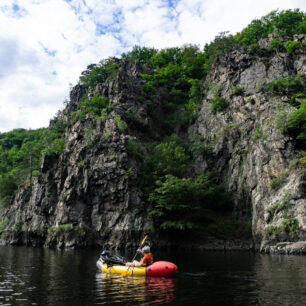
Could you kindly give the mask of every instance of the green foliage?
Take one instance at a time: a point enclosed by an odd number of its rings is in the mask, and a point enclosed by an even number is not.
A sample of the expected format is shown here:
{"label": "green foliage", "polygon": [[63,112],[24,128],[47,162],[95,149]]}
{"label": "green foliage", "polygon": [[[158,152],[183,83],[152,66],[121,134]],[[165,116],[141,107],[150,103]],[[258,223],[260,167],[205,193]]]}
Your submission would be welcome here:
{"label": "green foliage", "polygon": [[62,138],[58,138],[52,129],[47,129],[44,135],[43,141],[44,139],[44,147],[41,152],[42,155],[50,156],[55,155],[59,155],[63,153],[64,149],[65,146],[64,141]]}
{"label": "green foliage", "polygon": [[93,96],[94,97],[84,99],[80,102],[79,106],[82,112],[89,115],[94,118],[98,118],[101,114],[102,110],[106,109],[109,112],[111,109],[109,105],[109,99],[105,97],[103,97],[98,94],[97,94]]}
{"label": "green foliage", "polygon": [[129,157],[133,157],[134,158],[138,161],[140,162],[144,160],[144,154],[142,149],[140,145],[136,142],[132,140],[128,140],[126,150],[127,148],[127,153]]}
{"label": "green foliage", "polygon": [[206,145],[202,143],[196,143],[191,145],[190,150],[194,158],[196,158],[200,156],[201,155],[205,154],[209,154],[213,151],[212,150],[211,146]]}
{"label": "green foliage", "polygon": [[86,70],[81,73],[80,79],[80,83],[84,86],[88,88],[89,87],[94,88],[97,84],[102,83],[107,79],[110,78],[114,78],[117,73],[119,72],[120,66],[119,60],[115,58],[110,58],[100,62],[99,64],[92,64],[88,66]]}
{"label": "green foliage", "polygon": [[277,11],[273,11],[260,19],[256,19],[251,22],[242,32],[235,35],[235,39],[239,41],[239,43],[249,46],[257,42],[262,38],[267,38],[269,34],[273,34],[277,36],[287,36],[291,37],[295,34],[306,34],[305,17],[305,13],[300,11],[297,9],[295,10]]}
{"label": "green foliage", "polygon": [[205,62],[204,66],[206,74],[210,71],[212,65],[215,61],[219,55],[223,54],[232,50],[233,48],[238,42],[235,37],[231,36],[233,35],[228,35],[228,32],[224,31],[226,32],[221,32],[215,37],[214,41],[209,44],[206,44],[204,48],[204,54]]}
{"label": "green foliage", "polygon": [[16,168],[24,167],[30,163],[30,155],[32,158],[32,167],[36,169],[39,165],[39,154],[42,146],[41,140],[44,134],[46,129],[41,129],[33,131],[29,130],[29,131],[22,129],[18,129],[6,133],[0,134],[0,175],[3,173],[7,173]]}
{"label": "green foliage", "polygon": [[151,213],[157,223],[162,230],[173,230],[188,231],[201,227],[201,223],[205,218],[205,209],[228,210],[232,208],[228,200],[223,197],[222,187],[220,185],[216,185],[210,177],[206,174],[202,174],[194,179],[190,178],[181,178],[171,175],[166,175],[164,179],[157,181],[157,188],[150,194],[149,201],[153,203],[153,209]]}
{"label": "green foliage", "polygon": [[[139,187],[144,191],[145,197],[148,197],[150,193],[154,190],[156,181],[162,179],[165,175],[169,174],[180,177],[186,174],[191,165],[191,154],[187,146],[179,136],[175,134],[165,138],[162,142],[144,144],[144,150],[139,150],[141,153],[141,158],[139,155],[138,161],[143,158],[140,168],[140,173]],[[133,148],[132,152],[138,148]]]}
{"label": "green foliage", "polygon": [[278,104],[276,112],[274,116],[274,126],[283,132],[287,132],[293,136],[296,140],[297,146],[301,149],[305,149],[306,147],[306,108],[306,100],[302,100],[298,109],[294,111],[289,110],[281,104]]}
{"label": "green foliage", "polygon": [[270,43],[270,50],[273,51],[281,51],[283,48],[283,44],[277,39],[272,39]]}
{"label": "green foliage", "polygon": [[104,135],[103,136],[106,141],[110,138],[111,134],[111,131],[107,130],[108,131],[104,131]]}
{"label": "green foliage", "polygon": [[41,174],[42,173],[38,170],[33,170],[32,172],[32,176],[35,177],[39,177]]}
{"label": "green foliage", "polygon": [[159,177],[167,174],[171,174],[177,176],[181,176],[186,173],[191,164],[191,157],[188,151],[186,146],[180,138],[175,134],[173,134],[169,137],[165,138],[165,140],[154,147],[153,148],[152,156],[150,157],[149,162],[154,170],[153,171],[154,174]]}
{"label": "green foliage", "polygon": [[265,230],[265,234],[269,236],[272,235],[279,236],[279,234],[283,232],[289,234],[289,236],[293,237],[294,235],[298,235],[300,232],[299,223],[297,219],[286,216],[288,215],[283,215],[283,220],[280,226],[279,227],[271,226],[267,227]]}
{"label": "green foliage", "polygon": [[273,189],[278,189],[282,186],[287,182],[287,173],[285,172],[280,173],[277,177],[273,177],[270,183],[270,187]]}
{"label": "green foliage", "polygon": [[140,131],[147,132],[148,130],[148,126],[138,118],[137,111],[136,107],[132,106],[125,112],[124,117],[130,127],[132,127],[137,130]]}
{"label": "green foliage", "polygon": [[306,96],[306,91],[305,87],[302,82],[302,77],[299,75],[295,76],[297,77],[291,78],[293,77],[281,78],[271,82],[266,86],[265,90],[266,92],[270,92],[275,96],[288,96],[288,97],[292,96],[296,94],[301,94]]}
{"label": "green foliage", "polygon": [[[168,231],[179,230],[183,232],[188,232],[201,227],[204,231],[203,225],[207,223],[208,217],[207,211],[227,212],[232,209],[230,198],[224,191],[222,186],[217,184],[209,174],[200,175],[195,178],[186,178],[187,173],[191,170],[192,156],[205,152],[211,151],[208,147],[200,144],[192,146],[190,150],[178,135],[173,134],[159,143],[153,143],[145,145],[146,153],[139,149],[139,145],[130,141],[129,155],[135,156],[141,163],[139,188],[144,191],[144,195],[152,205],[152,209],[151,213],[157,229]],[[136,152],[141,152],[141,158],[138,157]]]}
{"label": "green foliage", "polygon": [[32,171],[39,170],[42,151],[44,147],[44,143],[43,139],[46,129],[30,130],[18,129],[6,133],[0,134],[0,158],[1,162],[0,165],[0,202],[1,206],[5,206],[9,204],[11,197],[17,190],[18,185],[22,183],[27,177],[31,177]]}
{"label": "green foliage", "polygon": [[231,86],[232,92],[232,94],[235,95],[241,95],[243,91],[243,90],[242,88],[238,86],[233,85]]}
{"label": "green foliage", "polygon": [[277,106],[274,116],[273,126],[278,129],[282,132],[286,132],[288,129],[288,125],[290,118],[291,111],[289,110],[287,105],[285,105],[282,103],[278,103]]}
{"label": "green foliage", "polygon": [[286,216],[288,215],[283,215],[283,220],[280,229],[281,231],[289,233],[290,236],[292,236],[295,234],[299,234],[300,230],[299,227],[299,223],[297,219]]}
{"label": "green foliage", "polygon": [[101,115],[99,119],[103,122],[106,122],[108,118],[108,111],[106,109],[102,109],[101,111]]}
{"label": "green foliage", "polygon": [[194,122],[197,117],[198,114],[199,104],[195,102],[196,101],[190,99],[185,105],[184,120],[187,124],[190,124]]}
{"label": "green foliage", "polygon": [[30,181],[33,176],[40,176],[40,169],[41,159],[43,155],[50,155],[63,153],[64,147],[64,140],[62,139],[62,135],[66,128],[66,124],[60,117],[59,113],[50,123],[50,127],[34,130],[17,129],[9,132],[0,134],[0,202],[1,206],[5,206],[9,204],[11,198],[17,190],[18,186],[25,181]]}
{"label": "green foliage", "polygon": [[69,235],[69,234],[73,235],[77,234],[81,236],[83,236],[86,234],[87,230],[87,228],[83,225],[74,226],[70,223],[66,223],[68,224],[61,224],[57,226],[52,226],[48,228],[48,235],[50,236]]}
{"label": "green foliage", "polygon": [[191,85],[191,87],[189,91],[189,98],[188,103],[185,104],[184,121],[189,124],[194,122],[197,116],[198,112],[199,105],[201,104],[202,92],[202,81],[197,79],[190,79],[189,82]]}
{"label": "green foliage", "polygon": [[127,126],[126,122],[121,119],[120,115],[115,115],[115,117],[114,118],[118,128],[122,133],[127,127]]}
{"label": "green foliage", "polygon": [[257,44],[259,43],[254,43],[250,45],[247,48],[247,53],[252,55],[256,55],[260,57],[263,57],[265,55],[266,51],[266,50],[262,48]]}
{"label": "green foliage", "polygon": [[[44,155],[50,156],[54,155],[54,156],[62,154],[64,150],[65,144],[64,145],[63,135],[65,131],[67,126],[67,122],[60,118],[60,114],[58,114],[51,122],[49,128],[45,129],[43,134],[42,137],[42,144],[43,146],[40,153],[42,157]],[[35,169],[38,170],[40,169]]]}
{"label": "green foliage", "polygon": [[18,187],[18,178],[12,174],[13,171],[9,172],[11,173],[6,173],[1,175],[0,178],[0,206],[4,207],[8,205],[11,197],[14,194]]}
{"label": "green foliage", "polygon": [[142,47],[138,46],[134,46],[131,52],[125,53],[122,54],[122,58],[125,59],[132,61],[135,61],[143,64],[147,64],[153,56],[157,54],[157,50],[153,48]]}
{"label": "green foliage", "polygon": [[134,175],[134,171],[133,168],[130,168],[126,170],[125,173],[127,178],[128,178]]}
{"label": "green foliage", "polygon": [[222,137],[229,137],[227,136],[231,135],[232,131],[237,129],[239,125],[238,123],[234,124],[230,124],[222,128],[218,134],[214,141],[216,144],[220,139]]}
{"label": "green foliage", "polygon": [[290,205],[290,195],[287,191],[283,196],[280,202],[275,202],[272,206],[267,209],[267,212],[273,215],[277,213],[288,209]]}
{"label": "green foliage", "polygon": [[7,225],[9,220],[7,219],[9,218],[5,218],[1,221],[0,222],[0,236],[2,234],[5,229]]}
{"label": "green foliage", "polygon": [[288,124],[288,131],[298,139],[296,140],[300,140],[301,145],[305,147],[306,133],[306,99],[301,102],[300,108],[291,114]]}
{"label": "green foliage", "polygon": [[298,41],[291,41],[289,40],[286,44],[286,49],[289,54],[294,53],[294,52],[302,47],[302,44]]}
{"label": "green foliage", "polygon": [[291,169],[292,168],[305,168],[306,170],[306,151],[299,151],[297,157],[297,158],[290,162],[289,168]]}
{"label": "green foliage", "polygon": [[255,142],[262,138],[263,136],[263,134],[261,130],[257,127],[255,128],[255,132],[252,137]]}
{"label": "green foliage", "polygon": [[211,108],[210,108],[212,112],[216,113],[217,112],[223,112],[228,106],[228,105],[227,101],[223,98],[217,95],[216,95],[210,100],[211,104]]}
{"label": "green foliage", "polygon": [[201,80],[205,75],[204,63],[205,61],[204,54],[195,46],[190,45],[179,48],[171,48],[162,50],[154,55],[150,60],[150,66],[153,68],[150,74],[143,74],[142,78],[147,81],[143,88],[148,99],[152,99],[158,91],[161,103],[159,108],[152,108],[152,117],[159,123],[161,131],[168,131],[172,133],[177,125],[183,125],[194,120],[196,111],[200,103],[201,95]]}

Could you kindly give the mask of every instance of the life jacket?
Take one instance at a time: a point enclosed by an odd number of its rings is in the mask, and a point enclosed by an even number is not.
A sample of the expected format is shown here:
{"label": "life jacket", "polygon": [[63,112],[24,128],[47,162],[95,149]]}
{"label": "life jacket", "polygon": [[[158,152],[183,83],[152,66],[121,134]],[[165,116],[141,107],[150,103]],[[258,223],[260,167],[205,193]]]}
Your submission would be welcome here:
{"label": "life jacket", "polygon": [[153,255],[152,253],[149,253],[145,254],[140,263],[141,263],[142,266],[147,266],[152,264],[153,262]]}

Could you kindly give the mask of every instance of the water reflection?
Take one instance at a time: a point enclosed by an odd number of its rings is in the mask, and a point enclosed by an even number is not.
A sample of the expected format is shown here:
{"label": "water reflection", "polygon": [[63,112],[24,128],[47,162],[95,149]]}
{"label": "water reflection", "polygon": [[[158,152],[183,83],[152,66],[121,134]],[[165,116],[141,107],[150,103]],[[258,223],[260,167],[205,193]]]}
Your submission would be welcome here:
{"label": "water reflection", "polygon": [[109,302],[116,303],[123,303],[132,305],[135,304],[163,304],[172,302],[175,297],[175,293],[177,289],[177,278],[155,277],[130,277],[132,276],[125,277],[115,274],[99,273],[96,274],[96,281],[98,297],[101,303]]}
{"label": "water reflection", "polygon": [[258,301],[260,305],[306,305],[306,260],[305,256],[291,256],[269,255],[259,255],[256,260],[254,266],[256,277],[259,281],[257,293]]}
{"label": "water reflection", "polygon": [[119,275],[96,272],[97,250],[64,251],[18,247],[0,247],[0,305],[41,305],[62,306],[110,305],[116,304],[125,305],[172,304],[177,305],[290,305],[306,305],[306,256],[274,256],[235,252],[231,253],[213,252],[196,252],[156,253],[156,258],[169,260],[175,262],[179,267],[179,273],[172,278],[123,277]]}

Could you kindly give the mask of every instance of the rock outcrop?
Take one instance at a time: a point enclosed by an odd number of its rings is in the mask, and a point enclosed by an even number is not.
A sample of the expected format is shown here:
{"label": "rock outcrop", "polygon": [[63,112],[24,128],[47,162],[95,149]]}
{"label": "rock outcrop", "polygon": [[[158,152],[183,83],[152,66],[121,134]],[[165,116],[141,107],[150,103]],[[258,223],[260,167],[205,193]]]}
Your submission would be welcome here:
{"label": "rock outcrop", "polygon": [[[249,215],[252,219],[252,230],[256,249],[267,252],[275,252],[283,247],[277,246],[279,242],[285,241],[286,251],[293,253],[300,253],[295,241],[306,241],[306,207],[304,178],[300,170],[290,166],[296,157],[295,149],[295,140],[275,127],[274,121],[276,115],[280,108],[284,111],[290,112],[294,108],[289,105],[281,102],[279,97],[272,97],[263,91],[264,86],[271,82],[280,78],[295,77],[299,74],[305,77],[305,48],[299,52],[293,57],[287,53],[272,53],[269,49],[269,39],[259,41],[267,54],[263,57],[251,55],[240,49],[219,57],[212,70],[207,87],[212,89],[207,95],[207,100],[203,104],[196,123],[189,130],[189,138],[192,139],[197,133],[207,145],[213,144],[213,157],[209,162],[205,156],[199,158],[196,168],[201,171],[213,168],[219,175],[221,180],[226,182],[228,190],[233,193],[235,200],[235,212],[237,216]],[[216,92],[228,102],[228,107],[225,112],[212,115],[210,109],[209,101]],[[295,232],[275,236],[276,229],[286,222],[297,222],[299,229]],[[272,179],[284,177],[284,183],[277,190],[271,187]],[[304,43],[306,37],[301,35],[294,38]]]}
{"label": "rock outcrop", "polygon": [[[128,139],[135,136],[127,134],[119,128],[116,119],[130,108],[136,106],[138,119],[145,126],[150,123],[144,106],[136,103],[136,97],[141,91],[140,86],[143,81],[138,76],[140,69],[129,63],[124,63],[122,71],[117,75],[116,80],[99,84],[93,92],[89,92],[88,97],[98,93],[111,99],[114,109],[106,121],[93,121],[88,118],[84,120],[78,120],[67,128],[64,136],[65,150],[60,156],[47,156],[42,160],[41,169],[42,175],[30,185],[21,186],[18,192],[5,215],[9,222],[7,226],[8,230],[2,236],[6,242],[13,244],[42,245],[48,247],[83,247],[93,245],[103,245],[107,244],[111,247],[125,245],[127,241],[131,243],[138,242],[143,232],[151,232],[153,228],[152,221],[142,216],[147,215],[146,210],[142,215],[134,213],[141,196],[135,188],[129,187],[129,169],[133,166],[127,157],[126,144]],[[67,120],[70,114],[77,110],[77,106],[83,96],[86,92],[82,86],[78,85],[70,92],[70,102],[62,113],[62,119]]]}

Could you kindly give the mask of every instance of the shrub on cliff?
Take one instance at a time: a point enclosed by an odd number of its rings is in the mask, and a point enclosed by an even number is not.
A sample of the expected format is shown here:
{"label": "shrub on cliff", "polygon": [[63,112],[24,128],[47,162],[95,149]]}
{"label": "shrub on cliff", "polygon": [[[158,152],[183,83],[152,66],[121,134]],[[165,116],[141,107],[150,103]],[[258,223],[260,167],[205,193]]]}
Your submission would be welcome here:
{"label": "shrub on cliff", "polygon": [[217,112],[221,112],[225,110],[228,106],[228,105],[227,101],[223,98],[217,95],[216,95],[210,100],[211,104],[211,111],[215,113]]}
{"label": "shrub on cliff", "polygon": [[302,146],[306,148],[306,100],[302,100],[300,108],[297,111],[293,112],[288,123],[288,128],[289,132],[295,136],[300,141]]}
{"label": "shrub on cliff", "polygon": [[295,94],[302,94],[306,96],[306,91],[305,87],[302,82],[302,77],[298,74],[295,78],[290,77],[284,78],[280,78],[271,82],[266,86],[265,90],[266,92],[270,92],[275,96],[286,96],[290,97]]}
{"label": "shrub on cliff", "polygon": [[109,112],[110,108],[109,103],[109,99],[105,97],[103,97],[98,94],[97,94],[92,97],[83,99],[80,103],[79,106],[83,114],[88,114],[93,117],[96,118],[100,116],[103,109],[107,109]]}
{"label": "shrub on cliff", "polygon": [[84,86],[88,88],[88,87],[95,88],[96,84],[102,83],[107,80],[106,79],[110,77],[114,77],[119,70],[120,69],[119,60],[115,58],[108,58],[110,59],[103,60],[98,64],[92,64],[88,66],[86,70],[81,73],[80,79],[80,83]]}
{"label": "shrub on cliff", "polygon": [[204,48],[204,55],[205,61],[204,65],[205,73],[208,74],[211,68],[213,63],[214,63],[218,56],[227,52],[231,51],[238,42],[233,35],[229,35],[229,32],[225,31],[224,32],[220,32],[210,44],[206,44]]}
{"label": "shrub on cliff", "polygon": [[301,42],[297,41],[288,41],[286,44],[286,49],[289,54],[293,53],[297,50],[301,48],[302,46]]}

